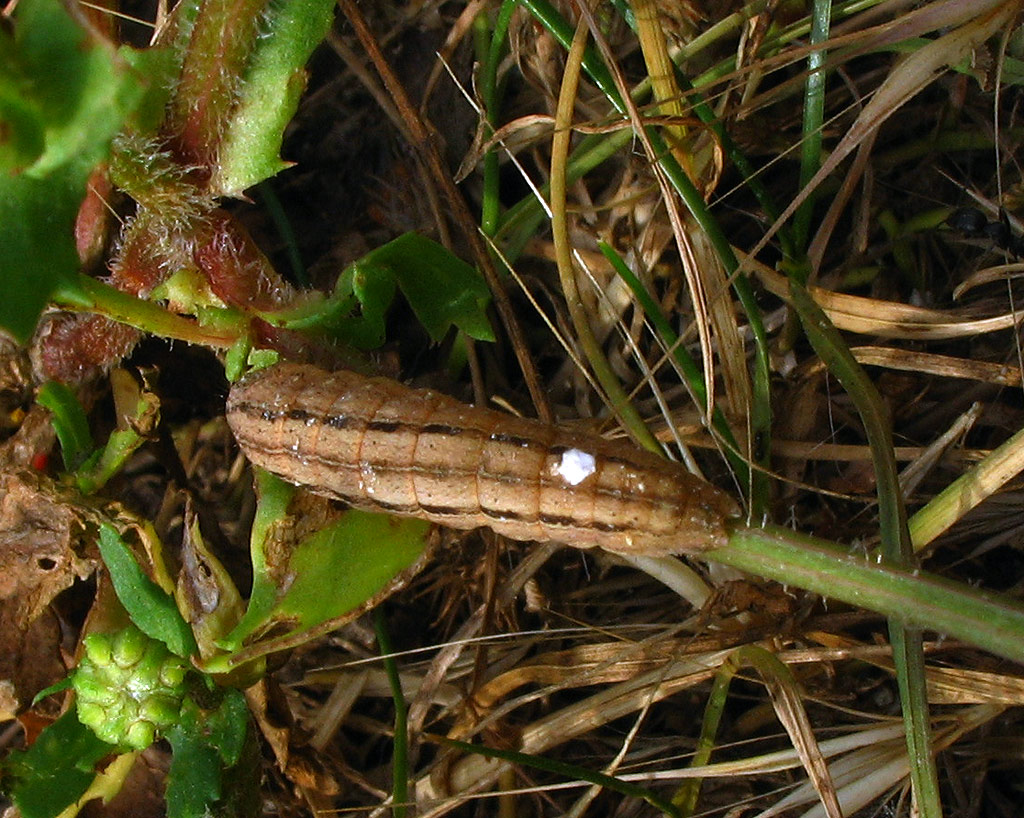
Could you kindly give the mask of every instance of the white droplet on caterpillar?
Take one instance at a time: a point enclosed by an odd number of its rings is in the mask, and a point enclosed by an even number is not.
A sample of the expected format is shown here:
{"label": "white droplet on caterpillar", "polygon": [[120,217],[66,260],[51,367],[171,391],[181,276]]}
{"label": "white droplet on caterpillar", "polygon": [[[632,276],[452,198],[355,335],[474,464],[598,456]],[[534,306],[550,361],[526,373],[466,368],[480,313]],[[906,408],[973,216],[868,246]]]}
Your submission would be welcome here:
{"label": "white droplet on caterpillar", "polygon": [[560,462],[552,468],[553,472],[561,477],[571,485],[576,486],[596,471],[596,459],[593,455],[576,448],[570,448],[563,453]]}

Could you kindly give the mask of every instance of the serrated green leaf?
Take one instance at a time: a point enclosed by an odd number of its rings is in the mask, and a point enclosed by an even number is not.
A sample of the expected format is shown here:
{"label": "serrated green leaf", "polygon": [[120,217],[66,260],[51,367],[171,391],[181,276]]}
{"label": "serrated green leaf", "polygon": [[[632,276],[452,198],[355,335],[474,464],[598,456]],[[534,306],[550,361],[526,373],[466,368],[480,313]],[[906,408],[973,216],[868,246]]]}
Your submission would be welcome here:
{"label": "serrated green leaf", "polygon": [[66,470],[71,471],[78,468],[92,453],[94,446],[85,413],[74,392],[65,385],[55,382],[48,382],[41,387],[37,396],[37,402],[50,410],[54,428],[61,446],[62,459]]}
{"label": "serrated green leaf", "polygon": [[0,766],[0,788],[9,795],[25,818],[54,818],[84,794],[95,777],[95,765],[99,760],[115,751],[114,747],[100,740],[90,729],[79,722],[74,710],[69,710],[50,726],[43,730],[29,750],[13,752]]}
{"label": "serrated green leaf", "polygon": [[221,195],[238,196],[246,189],[274,175],[289,165],[278,157],[284,130],[294,114],[307,81],[304,67],[312,52],[325,36],[332,22],[334,3],[330,0],[291,0],[272,5],[249,62],[220,150],[218,165],[211,183],[211,189]]}
{"label": "serrated green leaf", "polygon": [[384,340],[386,314],[394,299],[396,288],[400,289],[421,323],[434,341],[441,341],[453,325],[476,340],[493,341],[494,337],[487,314],[490,293],[486,283],[476,270],[440,245],[418,234],[408,233],[372,251],[343,271],[332,295],[319,301],[306,301],[297,309],[263,316],[269,321],[283,327],[326,336],[364,350],[378,348]]}
{"label": "serrated green leaf", "polygon": [[237,764],[241,758],[249,727],[249,715],[248,706],[244,696],[239,690],[228,688],[223,691],[223,698],[218,708],[207,715],[204,725],[204,735],[212,747],[216,749],[221,762],[228,767]]}
{"label": "serrated green leaf", "polygon": [[173,752],[171,763],[168,773],[165,795],[168,818],[205,818],[213,813],[211,808],[222,796],[222,771],[216,749],[206,742],[199,729],[177,726],[166,735]]}
{"label": "serrated green leaf", "polygon": [[73,233],[75,219],[92,169],[107,155],[111,139],[146,96],[145,76],[161,55],[136,55],[137,71],[108,44],[81,28],[58,0],[22,0],[12,16],[14,36],[4,36],[0,68],[0,133],[11,133],[5,152],[15,162],[6,164],[0,178],[0,280],[6,296],[0,302],[0,325],[22,342],[31,335],[39,315],[53,291],[62,286],[73,289],[78,260]]}
{"label": "serrated green leaf", "polygon": [[103,523],[100,528],[99,546],[102,557],[111,577],[116,594],[136,626],[147,635],[164,643],[171,652],[182,657],[189,657],[197,652],[196,642],[190,629],[179,612],[172,597],[166,593],[144,573],[129,549],[112,526]]}

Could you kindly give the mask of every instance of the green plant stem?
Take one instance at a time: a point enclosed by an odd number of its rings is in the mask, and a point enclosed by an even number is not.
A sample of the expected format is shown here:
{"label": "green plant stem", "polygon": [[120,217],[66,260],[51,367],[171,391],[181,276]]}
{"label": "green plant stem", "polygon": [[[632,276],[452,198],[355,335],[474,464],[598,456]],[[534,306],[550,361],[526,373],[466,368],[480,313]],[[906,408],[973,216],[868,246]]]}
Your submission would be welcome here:
{"label": "green plant stem", "polygon": [[[479,88],[488,130],[486,135],[488,139],[492,136],[499,120],[498,114],[501,101],[501,91],[498,81],[498,69],[505,50],[505,41],[512,16],[518,4],[518,0],[504,0],[497,16],[486,49],[478,48],[478,54],[482,63],[479,75]],[[488,236],[493,236],[498,228],[500,203],[500,166],[497,145],[486,153],[483,160],[483,188],[481,214],[481,231]],[[480,30],[482,40],[487,20],[486,14],[479,14],[474,22],[474,28]]]}
{"label": "green plant stem", "polygon": [[[630,289],[670,355],[677,363],[697,405],[706,405],[707,395],[703,375],[695,361],[683,345],[659,306],[644,284],[633,272],[613,248],[604,242],[598,242],[599,249]],[[749,480],[749,467],[720,407],[715,406],[711,421],[714,430],[720,435],[724,445],[724,451],[740,485],[747,485]]]}
{"label": "green plant stem", "polygon": [[971,470],[962,475],[932,499],[909,520],[909,528],[914,550],[922,549],[959,520],[970,510],[1019,473],[1024,465],[1024,428],[994,450]]}
{"label": "green plant stem", "polygon": [[51,298],[55,306],[72,311],[83,311],[99,314],[157,336],[220,349],[228,348],[237,340],[245,321],[233,311],[226,309],[215,314],[210,313],[209,317],[221,319],[215,323],[202,324],[192,319],[174,314],[158,304],[135,297],[99,280],[80,274],[72,285],[59,288]]}
{"label": "green plant stem", "polygon": [[727,546],[701,553],[701,558],[724,564],[789,585],[798,587],[932,631],[967,642],[1016,662],[1024,662],[1024,608],[1009,599],[976,590],[917,569],[901,568],[864,555],[851,554],[835,544],[775,526],[757,529],[737,525]]}
{"label": "green plant stem", "polygon": [[[531,237],[535,235],[546,217],[544,204],[532,193],[509,208],[500,220],[495,238],[501,245],[504,258],[510,265],[520,256]],[[566,184],[571,186],[591,171],[628,146],[635,138],[631,128],[624,127],[609,135],[600,134],[586,136],[579,142],[566,166]],[[540,195],[549,198],[550,187],[546,185],[540,188]]]}
{"label": "green plant stem", "polygon": [[269,216],[285,246],[286,257],[294,282],[301,287],[305,288],[310,286],[309,276],[298,249],[298,244],[296,235],[286,212],[271,182],[267,180],[258,184],[258,190]]}
{"label": "green plant stem", "polygon": [[648,135],[660,159],[659,164],[671,183],[711,242],[720,261],[731,278],[733,289],[745,312],[754,341],[753,380],[753,397],[749,420],[753,460],[763,468],[750,470],[749,503],[751,519],[762,519],[771,497],[768,478],[771,449],[772,419],[771,386],[771,369],[767,334],[749,277],[736,272],[739,265],[731,246],[716,219],[710,213],[702,196],[668,150],[660,136],[654,129],[648,129]]}

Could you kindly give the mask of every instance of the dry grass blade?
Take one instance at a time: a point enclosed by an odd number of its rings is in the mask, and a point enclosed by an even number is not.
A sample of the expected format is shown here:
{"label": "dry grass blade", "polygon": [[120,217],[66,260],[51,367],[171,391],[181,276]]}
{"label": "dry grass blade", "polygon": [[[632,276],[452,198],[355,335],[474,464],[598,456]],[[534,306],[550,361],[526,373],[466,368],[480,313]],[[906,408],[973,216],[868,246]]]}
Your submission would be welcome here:
{"label": "dry grass blade", "polygon": [[917,351],[910,351],[887,347],[865,346],[850,349],[858,362],[862,364],[909,372],[923,372],[940,377],[962,379],[1005,386],[1018,386],[1021,382],[1021,371],[1016,364],[1000,364]]}
{"label": "dry grass blade", "polygon": [[[808,287],[809,291],[816,302],[826,313],[838,329],[865,335],[873,335],[891,339],[918,340],[943,340],[967,337],[1012,328],[1024,321],[1024,309],[991,316],[982,317],[971,313],[977,311],[949,310],[945,311],[837,292],[818,287]],[[782,275],[749,259],[743,262],[750,265],[767,290],[784,298],[788,290],[788,283]]]}

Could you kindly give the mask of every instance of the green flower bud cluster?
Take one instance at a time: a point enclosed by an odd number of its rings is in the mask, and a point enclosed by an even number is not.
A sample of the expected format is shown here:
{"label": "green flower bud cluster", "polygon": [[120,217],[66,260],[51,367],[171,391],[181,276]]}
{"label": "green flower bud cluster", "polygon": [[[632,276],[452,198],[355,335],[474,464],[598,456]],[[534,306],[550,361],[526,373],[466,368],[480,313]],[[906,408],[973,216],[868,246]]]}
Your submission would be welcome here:
{"label": "green flower bud cluster", "polygon": [[84,639],[85,652],[73,679],[79,720],[105,741],[123,748],[141,750],[150,745],[161,732],[177,722],[185,689],[184,679],[188,671],[187,661],[169,652],[163,643],[147,636],[134,625],[113,634],[95,633]]}

